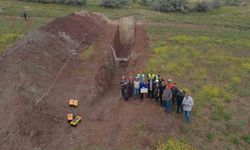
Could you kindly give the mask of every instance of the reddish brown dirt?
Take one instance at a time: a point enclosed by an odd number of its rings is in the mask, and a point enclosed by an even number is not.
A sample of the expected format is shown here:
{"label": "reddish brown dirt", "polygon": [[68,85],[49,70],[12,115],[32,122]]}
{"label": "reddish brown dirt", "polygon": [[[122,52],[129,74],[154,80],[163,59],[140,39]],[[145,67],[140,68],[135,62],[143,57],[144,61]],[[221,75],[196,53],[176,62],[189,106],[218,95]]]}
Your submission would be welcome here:
{"label": "reddish brown dirt", "polygon": [[103,21],[100,21],[101,17],[95,14],[78,15],[74,13],[73,13],[68,16],[57,19],[53,21],[47,25],[42,28],[42,31],[44,31],[55,34],[61,33],[60,32],[70,36],[72,39],[86,43],[88,43],[88,44],[92,42],[98,37],[100,32],[102,32],[103,28]]}
{"label": "reddish brown dirt", "polygon": [[[131,59],[127,67],[115,68],[115,63],[112,57],[110,46],[115,36],[116,28],[116,24],[104,20],[100,15],[92,14],[85,14],[80,17],[72,13],[70,16],[56,20],[40,31],[32,32],[24,38],[13,45],[0,59],[0,106],[4,109],[0,109],[0,149],[3,150],[61,149],[59,150],[78,149],[92,149],[99,148],[111,150],[122,149],[155,149],[155,142],[160,136],[180,134],[173,128],[179,128],[177,118],[164,113],[164,109],[159,107],[157,103],[146,100],[141,103],[137,100],[132,100],[128,102],[124,102],[121,97],[119,89],[119,79],[122,74],[134,75],[145,67],[149,54],[146,34],[143,25],[136,24],[136,34],[135,41],[132,51]],[[47,98],[46,96],[37,106],[35,103],[46,91],[62,66],[71,53],[69,49],[76,49],[78,53],[68,63],[56,82]],[[76,128],[72,128],[66,121],[66,113],[72,113],[83,117],[82,123]],[[96,52],[85,60],[80,60],[79,55],[88,45],[85,43],[94,42]],[[76,27],[77,32],[70,28],[68,22],[68,18],[74,25],[74,17],[81,26],[101,28],[90,32],[88,28],[83,28],[81,30]],[[78,108],[70,108],[67,101],[71,98],[79,99],[80,102]],[[90,16],[90,21],[82,20],[81,17]],[[65,32],[65,34],[58,33],[57,31]],[[60,22],[59,28],[55,25]],[[84,35],[85,32],[92,35]],[[65,24],[65,29],[61,24]]]}

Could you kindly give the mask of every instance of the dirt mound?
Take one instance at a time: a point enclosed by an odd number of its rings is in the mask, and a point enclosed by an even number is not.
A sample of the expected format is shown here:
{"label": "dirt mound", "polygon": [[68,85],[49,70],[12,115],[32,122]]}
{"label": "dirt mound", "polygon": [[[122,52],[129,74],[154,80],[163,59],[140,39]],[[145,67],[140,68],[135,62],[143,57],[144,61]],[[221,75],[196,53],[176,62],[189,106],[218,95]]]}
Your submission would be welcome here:
{"label": "dirt mound", "polygon": [[[74,141],[74,137],[68,136],[72,133],[72,129],[65,121],[66,114],[71,112],[82,116],[83,108],[80,107],[89,104],[96,97],[104,91],[110,82],[113,70],[114,63],[109,48],[104,46],[106,43],[110,43],[112,39],[112,29],[105,19],[100,19],[102,16],[93,13],[87,14],[71,14],[68,16],[57,19],[46,26],[37,31],[30,33],[22,39],[18,41],[0,57],[0,108],[0,116],[1,120],[0,125],[0,150],[59,149],[68,149],[70,144]],[[96,41],[101,41],[96,46],[95,53],[82,62],[80,59],[80,53],[84,53],[84,49],[91,43]],[[40,97],[46,92],[57,75],[62,66],[66,63],[69,57],[72,57],[52,88],[50,94],[43,99],[38,105],[34,105]],[[67,106],[67,101],[71,98],[81,99],[81,106],[77,109],[72,109]],[[101,77],[99,71],[105,74],[106,78]],[[74,51],[77,55],[72,55]]]}
{"label": "dirt mound", "polygon": [[87,44],[88,44],[94,41],[99,35],[103,30],[103,25],[109,21],[101,15],[99,15],[96,13],[87,13],[82,12],[78,13],[72,13],[68,16],[56,19],[41,29],[44,31],[55,34],[64,34],[69,35],[72,39],[83,42]]}

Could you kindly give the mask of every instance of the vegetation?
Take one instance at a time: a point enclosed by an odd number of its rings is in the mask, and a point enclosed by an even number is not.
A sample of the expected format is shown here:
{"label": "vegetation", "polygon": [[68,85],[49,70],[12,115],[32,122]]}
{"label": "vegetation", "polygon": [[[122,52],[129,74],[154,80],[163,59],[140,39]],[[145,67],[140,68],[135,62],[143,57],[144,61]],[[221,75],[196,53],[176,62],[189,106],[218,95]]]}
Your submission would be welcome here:
{"label": "vegetation", "polygon": [[46,3],[50,3],[63,4],[67,5],[71,4],[80,5],[85,5],[87,1],[85,0],[18,0],[20,1],[33,2]]}
{"label": "vegetation", "polygon": [[195,150],[195,148],[189,145],[183,141],[177,139],[172,137],[171,137],[166,140],[162,140],[161,138],[158,142],[157,146],[157,150]]}
{"label": "vegetation", "polygon": [[186,0],[157,0],[154,6],[154,9],[158,11],[167,12],[178,12],[176,11],[183,12],[187,12],[188,9],[187,2]]}
{"label": "vegetation", "polygon": [[94,45],[90,45],[87,49],[83,50],[83,51],[80,55],[80,59],[83,60],[87,59],[89,57],[93,54],[95,49]]}
{"label": "vegetation", "polygon": [[124,6],[126,6],[130,4],[130,0],[102,0],[102,1],[101,5],[105,7],[116,8],[120,8]]}

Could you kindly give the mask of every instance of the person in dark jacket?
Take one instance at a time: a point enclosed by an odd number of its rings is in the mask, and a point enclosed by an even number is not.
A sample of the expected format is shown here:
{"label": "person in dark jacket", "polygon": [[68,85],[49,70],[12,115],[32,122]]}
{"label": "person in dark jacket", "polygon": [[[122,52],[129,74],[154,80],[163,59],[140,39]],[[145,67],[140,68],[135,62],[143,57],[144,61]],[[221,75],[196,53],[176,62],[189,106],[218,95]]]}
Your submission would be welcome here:
{"label": "person in dark jacket", "polygon": [[130,76],[128,84],[129,84],[129,90],[128,88],[129,92],[128,90],[129,94],[129,98],[132,98],[133,97],[134,87],[134,81],[132,77]]}
{"label": "person in dark jacket", "polygon": [[159,80],[156,79],[153,84],[153,85],[154,98],[157,102],[159,99]]}
{"label": "person in dark jacket", "polygon": [[153,77],[149,78],[148,79],[148,98],[151,99],[152,99],[154,94],[153,89],[154,88],[153,85],[155,78],[156,77],[152,78]]}
{"label": "person in dark jacket", "polygon": [[125,76],[124,74],[120,80],[120,83],[121,93],[124,99],[124,100],[128,100],[128,89],[129,89],[128,85],[128,81]]}
{"label": "person in dark jacket", "polygon": [[159,88],[159,95],[160,101],[160,105],[164,107],[165,105],[163,103],[162,96],[163,92],[166,88],[166,84],[164,78],[161,78]]}
{"label": "person in dark jacket", "polygon": [[180,111],[183,112],[183,109],[182,104],[185,92],[186,91],[180,90],[179,90],[176,95],[176,99],[177,107],[176,113],[179,113]]}
{"label": "person in dark jacket", "polygon": [[177,87],[176,83],[173,83],[172,92],[172,97],[173,95],[172,100],[173,107],[176,103],[176,97],[179,90]]}

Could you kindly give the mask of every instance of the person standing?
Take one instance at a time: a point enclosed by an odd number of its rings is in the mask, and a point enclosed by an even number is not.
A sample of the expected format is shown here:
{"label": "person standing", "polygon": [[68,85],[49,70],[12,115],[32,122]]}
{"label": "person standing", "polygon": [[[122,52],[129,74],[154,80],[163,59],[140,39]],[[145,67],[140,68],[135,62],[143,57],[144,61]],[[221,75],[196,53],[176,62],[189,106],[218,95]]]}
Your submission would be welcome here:
{"label": "person standing", "polygon": [[144,95],[148,93],[148,87],[147,82],[140,82],[140,100],[142,101],[144,97]]}
{"label": "person standing", "polygon": [[176,95],[176,100],[177,108],[176,113],[179,113],[180,111],[183,112],[182,101],[183,103],[184,93],[186,91],[179,90]]}
{"label": "person standing", "polygon": [[185,92],[182,104],[183,105],[184,117],[186,122],[189,123],[190,123],[190,113],[194,104],[193,101],[193,99],[190,95],[189,97],[185,91],[183,92]]}
{"label": "person standing", "polygon": [[173,86],[171,91],[172,91],[173,98],[172,99],[172,103],[175,107],[176,103],[176,100],[177,94],[179,90],[176,84],[177,83],[173,83]]}
{"label": "person standing", "polygon": [[145,81],[145,74],[144,76],[143,71],[140,71],[139,75],[138,73],[137,76],[139,79],[139,80],[141,83]]}
{"label": "person standing", "polygon": [[170,112],[170,108],[171,104],[172,94],[171,90],[167,87],[166,88],[163,92],[162,97],[162,98],[165,102],[166,112],[169,113]]}
{"label": "person standing", "polygon": [[129,94],[129,98],[133,97],[134,89],[134,83],[133,78],[134,77],[130,76],[128,84],[129,84],[129,92],[128,90]]}
{"label": "person standing", "polygon": [[153,85],[153,87],[154,97],[157,102],[159,99],[159,80],[157,79],[155,79]]}
{"label": "person standing", "polygon": [[154,80],[151,76],[148,80],[148,98],[151,99],[153,98],[153,93],[154,95],[153,90],[153,84]]}
{"label": "person standing", "polygon": [[127,83],[125,75],[122,75],[121,79],[120,80],[120,85],[121,93],[124,99],[125,99],[125,95],[126,85],[126,81]]}
{"label": "person standing", "polygon": [[134,81],[134,98],[137,98],[139,94],[140,84],[139,78],[137,76]]}
{"label": "person standing", "polygon": [[160,105],[163,106],[164,106],[162,98],[163,91],[166,89],[166,86],[164,78],[161,78],[159,87],[159,91]]}
{"label": "person standing", "polygon": [[22,11],[22,16],[23,16],[25,21],[27,21],[28,17],[28,7],[25,7]]}

